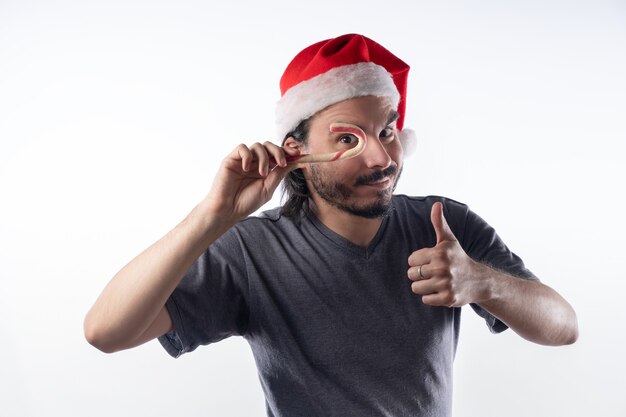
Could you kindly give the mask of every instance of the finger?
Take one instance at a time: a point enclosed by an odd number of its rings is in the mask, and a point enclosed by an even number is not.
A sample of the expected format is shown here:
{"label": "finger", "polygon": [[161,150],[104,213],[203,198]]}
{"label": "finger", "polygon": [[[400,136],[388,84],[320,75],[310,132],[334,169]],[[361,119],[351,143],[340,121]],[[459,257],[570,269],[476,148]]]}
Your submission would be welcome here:
{"label": "finger", "polygon": [[231,155],[237,159],[241,159],[241,167],[244,172],[247,172],[250,168],[251,163],[253,158],[252,154],[250,150],[246,145],[240,144],[235,149]]}
{"label": "finger", "polygon": [[269,200],[280,183],[287,173],[294,168],[288,166],[286,167],[277,166],[272,170],[270,171],[264,183],[264,194],[265,192],[268,200]]}
{"label": "finger", "polygon": [[408,266],[414,267],[430,263],[431,259],[431,252],[432,252],[431,248],[423,248],[425,249],[420,249],[414,252],[409,256],[408,261]]}
{"label": "finger", "polygon": [[411,290],[414,294],[425,296],[423,295],[428,295],[437,294],[438,290],[436,281],[432,279],[424,280],[415,281],[411,283]]}
{"label": "finger", "polygon": [[455,236],[451,230],[444,216],[443,211],[443,206],[441,202],[437,202],[433,204],[431,211],[431,221],[435,230],[436,235],[437,243],[438,244],[445,241],[456,240]]}
{"label": "finger", "polygon": [[408,269],[407,274],[408,278],[413,281],[418,281],[425,280],[431,277],[432,276],[428,274],[428,271],[429,265],[425,264],[426,265],[419,265]]}
{"label": "finger", "polygon": [[284,149],[268,141],[266,141],[263,145],[266,149],[269,154],[271,161],[275,163],[275,166],[286,167],[287,163],[285,156],[285,152]]}
{"label": "finger", "polygon": [[255,143],[250,148],[258,165],[258,171],[260,176],[264,177],[268,174],[269,170],[269,157],[267,151],[265,147],[259,143]]}
{"label": "finger", "polygon": [[411,284],[411,291],[418,295],[422,295],[422,303],[435,306],[452,306],[456,304],[457,300],[447,281],[433,278],[426,280],[416,281]]}
{"label": "finger", "polygon": [[423,295],[422,298],[422,303],[433,306],[442,306],[449,307],[454,306],[457,302],[456,298],[452,294],[448,292],[435,292],[435,293]]}

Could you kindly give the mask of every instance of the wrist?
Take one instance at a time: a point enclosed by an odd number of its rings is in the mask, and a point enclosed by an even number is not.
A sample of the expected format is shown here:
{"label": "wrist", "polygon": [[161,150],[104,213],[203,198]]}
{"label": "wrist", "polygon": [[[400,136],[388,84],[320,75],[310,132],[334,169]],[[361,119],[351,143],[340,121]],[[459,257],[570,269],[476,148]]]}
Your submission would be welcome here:
{"label": "wrist", "polygon": [[219,210],[218,206],[207,196],[194,208],[186,220],[190,227],[201,234],[203,238],[207,239],[211,242],[224,233],[239,221],[232,214],[223,210]]}
{"label": "wrist", "polygon": [[498,285],[498,276],[497,272],[488,266],[478,262],[472,261],[474,263],[475,283],[475,292],[474,303],[480,304],[492,302],[497,302],[498,297],[498,293],[497,289]]}

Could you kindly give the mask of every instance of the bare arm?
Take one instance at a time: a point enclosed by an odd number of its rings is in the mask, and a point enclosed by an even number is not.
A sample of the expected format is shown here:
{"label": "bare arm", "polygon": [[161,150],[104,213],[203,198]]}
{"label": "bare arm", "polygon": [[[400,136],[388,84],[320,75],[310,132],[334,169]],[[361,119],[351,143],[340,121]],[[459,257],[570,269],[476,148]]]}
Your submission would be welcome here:
{"label": "bare arm", "polygon": [[525,280],[511,276],[474,261],[463,250],[450,229],[443,215],[441,203],[435,203],[432,210],[431,219],[437,235],[437,243],[435,247],[415,251],[409,258],[408,278],[412,280],[411,289],[417,294],[422,295],[423,303],[438,306],[458,307],[471,303],[476,303],[499,319],[525,339],[544,345],[560,345],[574,343],[578,336],[578,327],[576,315],[570,304],[554,290],[538,281]]}
{"label": "bare arm", "polygon": [[[84,323],[85,337],[90,343],[106,353],[134,347],[172,330],[172,323],[164,304],[193,262],[218,238],[238,221],[257,209],[269,199],[288,170],[283,149],[266,142],[264,145],[256,144],[249,148],[243,145],[238,146],[222,163],[209,194],[180,224],[132,260],[115,275],[103,291],[87,314]],[[276,167],[272,160],[280,162]]]}
{"label": "bare arm", "polygon": [[536,343],[555,346],[574,343],[578,336],[578,330],[576,314],[570,304],[553,289],[538,281],[521,279],[497,272],[479,263],[476,267],[478,273],[482,274],[483,284],[480,292],[482,300],[477,300],[478,304],[506,324],[523,338]]}
{"label": "bare arm", "polygon": [[171,321],[164,307],[166,301],[195,259],[199,257],[205,249],[229,227],[228,223],[219,221],[212,215],[204,216],[206,203],[204,201],[192,211],[187,218],[167,234],[136,257],[117,273],[105,288],[87,315],[85,321],[85,336],[89,342],[103,351],[111,352],[136,346],[171,330]]}

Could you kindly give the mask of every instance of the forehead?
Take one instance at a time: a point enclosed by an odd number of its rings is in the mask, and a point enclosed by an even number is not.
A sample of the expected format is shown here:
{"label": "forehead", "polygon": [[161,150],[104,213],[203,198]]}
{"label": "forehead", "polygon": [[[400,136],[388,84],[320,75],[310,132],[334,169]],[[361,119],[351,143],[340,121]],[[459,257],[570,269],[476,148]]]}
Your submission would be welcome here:
{"label": "forehead", "polygon": [[386,124],[390,116],[394,114],[396,109],[392,104],[390,99],[386,97],[365,96],[350,99],[339,102],[325,108],[312,117],[311,122],[311,127],[316,124],[325,124],[340,121],[359,125],[365,122]]}

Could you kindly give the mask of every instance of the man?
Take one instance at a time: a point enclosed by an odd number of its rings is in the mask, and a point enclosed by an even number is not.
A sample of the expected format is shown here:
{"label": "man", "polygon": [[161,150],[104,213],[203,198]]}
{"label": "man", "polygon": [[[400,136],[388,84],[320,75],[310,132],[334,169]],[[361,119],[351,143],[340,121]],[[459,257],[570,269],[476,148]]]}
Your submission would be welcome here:
{"label": "man", "polygon": [[[452,365],[459,332],[460,307],[468,304],[485,319],[493,333],[510,328],[526,339],[551,346],[572,343],[577,339],[577,319],[571,306],[553,290],[539,281],[501,241],[493,229],[463,204],[441,197],[410,197],[393,194],[411,135],[403,129],[408,66],[380,45],[363,36],[351,34],[317,43],[298,53],[281,78],[282,97],[277,110],[281,147],[271,143],[238,146],[224,159],[208,195],[183,222],[125,266],[108,285],[85,318],[85,334],[90,343],[107,352],[133,347],[157,337],[171,355],[176,356],[233,335],[244,336],[253,350],[270,416],[394,415],[449,416],[451,411]],[[336,122],[351,123],[362,129],[368,139],[364,151],[354,158],[328,163],[289,165],[286,157],[342,151],[354,145],[354,135],[330,132],[329,126]],[[257,217],[247,217],[268,201],[285,176],[286,205]]]}

